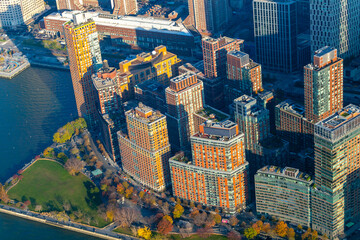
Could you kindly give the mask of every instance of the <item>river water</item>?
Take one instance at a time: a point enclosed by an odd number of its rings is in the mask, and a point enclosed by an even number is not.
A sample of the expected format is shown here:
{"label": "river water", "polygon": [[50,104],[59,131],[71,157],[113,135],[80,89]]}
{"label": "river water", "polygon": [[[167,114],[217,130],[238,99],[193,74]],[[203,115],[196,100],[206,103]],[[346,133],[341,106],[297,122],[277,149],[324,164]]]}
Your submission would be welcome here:
{"label": "river water", "polygon": [[[56,131],[60,127],[69,121],[73,120],[77,115],[71,80],[70,72],[43,68],[37,68],[31,67],[26,70],[16,77],[10,80],[0,78],[0,182],[3,182],[14,174],[35,156],[39,153],[52,142],[52,136]],[[89,239],[96,239],[90,237],[34,222],[2,214],[0,214],[0,239],[3,240],[53,240],[68,239],[72,240]]]}

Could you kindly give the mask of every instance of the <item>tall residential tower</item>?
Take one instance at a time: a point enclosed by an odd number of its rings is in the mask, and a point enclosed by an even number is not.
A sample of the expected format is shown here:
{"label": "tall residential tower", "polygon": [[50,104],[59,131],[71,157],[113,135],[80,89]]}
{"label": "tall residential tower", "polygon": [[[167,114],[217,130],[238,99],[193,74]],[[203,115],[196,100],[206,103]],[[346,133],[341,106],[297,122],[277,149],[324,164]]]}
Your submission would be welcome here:
{"label": "tall residential tower", "polygon": [[93,85],[91,76],[101,67],[102,61],[98,35],[94,21],[88,19],[84,13],[79,13],[74,16],[73,21],[70,21],[64,24],[64,31],[68,50],[70,70],[72,79],[78,115],[86,119],[91,127],[95,126],[97,112],[96,107],[96,97],[94,85]]}
{"label": "tall residential tower", "polygon": [[310,120],[316,122],[321,120],[340,110],[343,106],[343,60],[337,56],[337,50],[330,47],[323,47],[315,52],[313,63],[304,67],[304,80],[305,112],[305,117]]}

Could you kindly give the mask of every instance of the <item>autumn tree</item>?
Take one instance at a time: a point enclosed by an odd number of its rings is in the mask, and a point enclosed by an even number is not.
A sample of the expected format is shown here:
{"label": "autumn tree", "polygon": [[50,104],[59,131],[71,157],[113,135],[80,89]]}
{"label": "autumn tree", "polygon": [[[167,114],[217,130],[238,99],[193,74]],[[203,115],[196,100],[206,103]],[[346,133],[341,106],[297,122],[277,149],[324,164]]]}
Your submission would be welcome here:
{"label": "autumn tree", "polygon": [[236,216],[232,216],[229,220],[229,224],[234,227],[235,226],[239,223],[239,221]]}
{"label": "autumn tree", "polygon": [[86,164],[82,161],[76,158],[71,158],[65,163],[65,167],[70,174],[71,175],[73,176],[77,174],[82,170],[85,165]]}
{"label": "autumn tree", "polygon": [[194,224],[198,226],[202,226],[206,224],[205,223],[207,218],[207,213],[205,212],[201,212],[203,213],[200,213],[194,216]]}
{"label": "autumn tree", "polygon": [[214,214],[213,217],[214,220],[216,224],[220,224],[222,219],[220,215],[217,213],[218,214]]}
{"label": "autumn tree", "polygon": [[139,228],[138,231],[138,236],[143,238],[147,240],[149,240],[151,237],[152,232],[151,231],[148,227],[145,226],[144,228]]}
{"label": "autumn tree", "polygon": [[125,190],[124,186],[120,183],[118,184],[117,185],[117,191],[119,194],[123,194]]}
{"label": "autumn tree", "polygon": [[49,158],[53,158],[55,155],[54,149],[50,147],[48,147],[44,150],[43,154],[44,156]]}
{"label": "autumn tree", "polygon": [[165,235],[172,231],[173,227],[173,221],[170,216],[167,215],[163,217],[158,224],[157,227],[158,232],[164,235]]}
{"label": "autumn tree", "polygon": [[285,237],[287,233],[288,229],[288,228],[287,224],[283,221],[279,221],[276,226],[275,229],[276,233],[281,237]]}
{"label": "autumn tree", "polygon": [[288,228],[287,234],[286,235],[289,240],[291,240],[295,239],[295,232],[293,228]]}
{"label": "autumn tree", "polygon": [[175,208],[174,206],[173,215],[174,219],[180,218],[182,215],[184,211],[184,209],[180,204],[176,204]]}
{"label": "autumn tree", "polygon": [[265,223],[263,226],[263,230],[265,233],[269,233],[271,229],[271,227],[269,223]]}
{"label": "autumn tree", "polygon": [[254,228],[250,227],[250,228],[245,229],[244,234],[245,237],[250,240],[254,239],[258,234],[256,230]]}
{"label": "autumn tree", "polygon": [[67,163],[66,162],[68,159],[68,157],[65,153],[61,152],[57,154],[57,158],[60,159],[63,163]]}
{"label": "autumn tree", "polygon": [[0,200],[6,204],[10,201],[10,198],[9,198],[3,185],[0,183]]}
{"label": "autumn tree", "polygon": [[117,209],[115,210],[114,215],[114,220],[119,222],[121,227],[130,227],[132,224],[133,223],[139,219],[141,215],[140,211],[136,208],[123,207],[125,208]]}
{"label": "autumn tree", "polygon": [[125,197],[129,199],[131,196],[134,190],[134,189],[135,188],[131,187],[125,190]]}

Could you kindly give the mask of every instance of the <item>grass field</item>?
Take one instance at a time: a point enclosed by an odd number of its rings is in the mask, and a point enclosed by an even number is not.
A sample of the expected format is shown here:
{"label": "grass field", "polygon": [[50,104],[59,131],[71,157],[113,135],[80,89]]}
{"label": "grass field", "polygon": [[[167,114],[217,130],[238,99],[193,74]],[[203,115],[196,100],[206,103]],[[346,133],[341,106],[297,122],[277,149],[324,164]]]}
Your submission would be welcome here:
{"label": "grass field", "polygon": [[101,202],[99,193],[95,193],[91,190],[95,189],[95,186],[88,178],[81,174],[77,176],[71,176],[64,167],[59,164],[58,163],[46,160],[38,160],[22,174],[24,178],[15,186],[9,190],[8,194],[11,199],[15,199],[19,201],[31,200],[31,204],[28,208],[33,209],[37,205],[42,205],[43,211],[64,211],[63,203],[71,203],[71,208],[70,212],[78,211],[79,210],[92,218],[91,224],[101,227],[107,223],[97,215],[97,205]]}

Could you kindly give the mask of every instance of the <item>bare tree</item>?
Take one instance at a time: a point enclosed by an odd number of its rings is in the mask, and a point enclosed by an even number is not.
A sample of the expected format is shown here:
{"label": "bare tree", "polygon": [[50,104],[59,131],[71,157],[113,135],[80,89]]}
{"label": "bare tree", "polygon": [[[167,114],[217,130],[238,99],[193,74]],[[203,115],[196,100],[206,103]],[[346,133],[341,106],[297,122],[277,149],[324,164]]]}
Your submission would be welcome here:
{"label": "bare tree", "polygon": [[125,208],[117,209],[114,213],[114,220],[119,222],[122,227],[129,227],[131,226],[133,222],[137,221],[140,217],[141,215],[139,210],[135,208],[123,207]]}
{"label": "bare tree", "polygon": [[171,211],[170,210],[170,204],[169,206],[168,202],[164,202],[163,204],[159,205],[159,207],[164,214],[165,215],[170,215]]}
{"label": "bare tree", "polygon": [[82,161],[76,158],[71,158],[66,162],[65,167],[72,176],[76,175],[78,173],[82,170],[85,165],[86,164]]}

